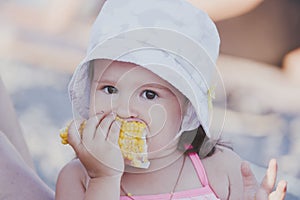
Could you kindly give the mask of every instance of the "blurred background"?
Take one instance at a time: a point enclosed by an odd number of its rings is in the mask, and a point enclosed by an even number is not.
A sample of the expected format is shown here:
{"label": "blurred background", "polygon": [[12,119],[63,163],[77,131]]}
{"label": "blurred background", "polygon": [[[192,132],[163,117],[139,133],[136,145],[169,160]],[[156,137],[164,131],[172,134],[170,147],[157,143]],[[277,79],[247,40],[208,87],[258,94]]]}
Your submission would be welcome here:
{"label": "blurred background", "polygon": [[[300,193],[297,189],[300,182],[300,55],[300,0],[266,0],[248,13],[216,23],[221,36],[221,55],[217,63],[225,85],[227,106],[225,123],[223,129],[223,139],[230,142],[236,151],[242,158],[251,162],[259,180],[270,158],[277,158],[280,170],[279,177],[289,180],[287,199],[300,199]],[[59,171],[65,163],[74,157],[70,147],[61,145],[58,131],[72,118],[71,106],[67,93],[67,85],[73,71],[79,62],[83,59],[88,41],[90,28],[102,5],[102,1],[96,0],[90,0],[88,4],[81,0],[11,0],[9,1],[0,1],[0,73],[6,87],[13,100],[30,152],[34,158],[35,166],[39,174],[48,185],[53,188]]]}

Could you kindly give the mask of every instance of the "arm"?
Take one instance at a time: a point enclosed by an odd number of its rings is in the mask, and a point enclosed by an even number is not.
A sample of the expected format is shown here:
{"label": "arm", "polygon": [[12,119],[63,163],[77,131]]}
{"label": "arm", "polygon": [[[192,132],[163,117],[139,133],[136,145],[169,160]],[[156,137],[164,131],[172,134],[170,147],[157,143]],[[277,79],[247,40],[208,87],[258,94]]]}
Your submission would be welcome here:
{"label": "arm", "polygon": [[[229,199],[240,199],[241,191],[243,191],[243,199],[270,200],[284,200],[286,194],[287,184],[285,180],[281,180],[275,190],[273,192],[276,181],[277,171],[277,164],[275,159],[270,160],[268,168],[264,177],[260,184],[257,181],[254,174],[251,170],[249,166],[245,161],[241,162],[242,161],[234,156],[229,156],[229,163],[237,163],[238,165],[231,166],[233,167],[228,169],[228,175],[230,182],[230,194]],[[242,173],[235,173],[239,171]],[[239,166],[237,167],[233,166]]]}
{"label": "arm", "polygon": [[85,168],[78,159],[75,159],[70,162],[60,171],[56,185],[56,189],[55,200],[68,200],[73,199],[71,200],[94,199],[118,199],[120,195],[118,193],[118,189],[120,186],[120,179],[117,177],[110,177],[94,178],[90,179],[87,173]]}
{"label": "arm", "polygon": [[230,200],[243,199],[242,190],[243,192],[242,177],[240,171],[240,165],[242,161],[240,157],[234,152],[230,149],[222,146],[217,146],[215,153],[211,156],[203,159],[203,163],[209,180],[210,185],[214,191],[220,199],[226,199]]}
{"label": "arm", "polygon": [[[115,177],[110,176],[112,177],[107,177],[93,178],[90,180],[89,185],[86,192],[85,199],[90,200],[98,200],[99,198],[100,197],[104,199],[108,199],[115,200],[120,199],[120,188],[121,176],[113,176]],[[101,189],[101,190],[99,189],[100,187]]]}
{"label": "arm", "polygon": [[22,134],[22,131],[19,123],[11,100],[5,89],[5,88],[0,75],[0,97],[1,101],[0,106],[0,131],[2,131],[23,158],[26,164],[32,168],[34,168],[33,162],[24,138]]}
{"label": "arm", "polygon": [[253,9],[261,3],[264,1],[262,0],[232,0],[186,0],[192,4],[196,7],[203,10],[208,13],[208,14],[213,20],[214,21],[218,21],[241,15],[248,12]]}
{"label": "arm", "polygon": [[34,166],[22,133],[21,128],[18,122],[13,105],[4,87],[4,85],[0,75],[0,97],[1,101],[0,106],[0,156],[1,159],[0,166],[0,199],[8,197],[10,199],[39,200],[41,199],[50,200],[54,199],[54,193],[38,176],[34,170]]}
{"label": "arm", "polygon": [[[286,194],[287,184],[285,180],[281,180],[277,186],[275,191],[273,191],[276,182],[277,170],[277,164],[275,159],[270,160],[268,168],[264,177],[260,184],[257,181],[254,174],[251,170],[249,165],[245,161],[241,162],[239,159],[233,158],[236,156],[224,156],[230,159],[226,162],[239,164],[232,166],[232,168],[228,168],[228,175],[230,182],[229,188],[230,190],[230,195],[229,199],[240,199],[241,191],[243,191],[243,199],[270,200],[283,200]],[[238,170],[241,173],[237,173]],[[238,167],[233,166],[238,166]]]}
{"label": "arm", "polygon": [[[121,151],[118,147],[118,139],[120,128],[119,122],[115,121],[113,115],[102,116],[98,115],[91,118],[87,121],[81,137],[76,128],[75,122],[72,123],[68,132],[68,141],[75,151],[77,156],[87,172],[87,175],[90,179],[87,187],[84,193],[84,199],[107,199],[116,200],[120,198],[120,184],[124,169],[124,160]],[[59,186],[63,186],[63,184],[59,184]]]}
{"label": "arm", "polygon": [[[275,191],[273,191],[274,186],[276,181],[277,169],[277,165],[275,160],[271,160],[265,176],[260,185],[256,179],[248,164],[240,159],[240,158],[236,153],[229,149],[222,147],[220,147],[212,156],[204,159],[202,164],[205,164],[207,173],[211,186],[221,199],[248,199],[252,200],[256,198],[256,200],[283,200],[285,196],[286,192],[286,185],[287,185],[285,181],[280,181]],[[226,175],[226,179],[222,178],[222,174],[224,174]],[[223,186],[227,184],[228,186],[228,190]],[[221,174],[215,175],[221,171],[223,173]],[[211,169],[213,168],[217,168],[213,171]]]}
{"label": "arm", "polygon": [[80,200],[84,199],[84,196],[87,185],[88,178],[84,168],[78,159],[75,159],[70,162],[64,167],[62,169],[59,174],[58,179],[56,183],[56,188],[55,199],[58,200],[67,200],[71,199],[73,200],[80,199]]}
{"label": "arm", "polygon": [[244,197],[245,199],[254,198],[258,200],[263,200],[267,199],[272,200],[282,200],[285,198],[287,186],[287,182],[283,180],[279,181],[275,191],[273,191],[274,185],[275,187],[277,172],[277,164],[275,159],[271,159],[273,160],[270,160],[268,168],[264,177],[260,185],[257,182],[255,176],[251,170],[249,164],[245,162],[243,162],[241,166],[241,170],[243,178],[244,192]]}
{"label": "arm", "polygon": [[54,200],[54,194],[51,190],[38,176],[33,169],[26,164],[16,149],[7,138],[5,134],[0,131],[0,156],[1,160],[0,165],[0,199],[9,197],[9,199],[39,200]]}

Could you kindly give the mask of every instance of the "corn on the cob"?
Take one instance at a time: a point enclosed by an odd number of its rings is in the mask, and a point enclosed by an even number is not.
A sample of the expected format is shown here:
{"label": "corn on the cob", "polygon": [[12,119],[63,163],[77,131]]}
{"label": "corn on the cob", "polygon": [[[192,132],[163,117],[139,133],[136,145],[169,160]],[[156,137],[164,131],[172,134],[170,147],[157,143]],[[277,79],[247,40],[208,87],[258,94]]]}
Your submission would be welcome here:
{"label": "corn on the cob", "polygon": [[116,119],[120,121],[121,123],[120,133],[119,137],[118,142],[119,145],[123,155],[123,157],[129,161],[131,166],[137,167],[140,168],[148,168],[150,163],[147,157],[146,131],[145,133],[146,126],[144,123],[137,121],[127,121],[123,120],[118,117]]}
{"label": "corn on the cob", "polygon": [[[65,145],[69,143],[68,140],[68,133],[71,123],[69,123],[66,127],[60,130],[60,136],[62,140],[61,139],[61,143]],[[83,129],[85,128],[86,122],[87,121],[83,121],[80,125],[79,129],[78,130],[81,137],[82,137]]]}
{"label": "corn on the cob", "polygon": [[[116,120],[120,121],[121,125],[118,142],[124,158],[128,160],[130,165],[135,167],[142,168],[148,168],[150,164],[147,154],[146,134],[145,130],[147,126],[143,123],[138,121],[126,121],[116,116]],[[68,144],[68,134],[69,128],[71,123],[64,128],[64,129],[60,130],[60,136],[62,140],[62,144]],[[83,130],[86,124],[85,120],[80,126],[78,130],[82,138]]]}

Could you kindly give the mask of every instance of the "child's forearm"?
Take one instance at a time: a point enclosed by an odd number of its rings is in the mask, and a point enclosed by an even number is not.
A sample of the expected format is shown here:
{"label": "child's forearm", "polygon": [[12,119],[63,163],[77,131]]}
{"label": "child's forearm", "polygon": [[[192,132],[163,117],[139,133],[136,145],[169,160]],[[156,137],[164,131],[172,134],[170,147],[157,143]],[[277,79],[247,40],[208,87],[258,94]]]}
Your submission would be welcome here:
{"label": "child's forearm", "polygon": [[119,200],[120,198],[120,192],[121,174],[117,176],[108,177],[94,178],[90,179],[88,187],[85,194],[85,200],[91,200],[95,199],[96,200],[100,199]]}

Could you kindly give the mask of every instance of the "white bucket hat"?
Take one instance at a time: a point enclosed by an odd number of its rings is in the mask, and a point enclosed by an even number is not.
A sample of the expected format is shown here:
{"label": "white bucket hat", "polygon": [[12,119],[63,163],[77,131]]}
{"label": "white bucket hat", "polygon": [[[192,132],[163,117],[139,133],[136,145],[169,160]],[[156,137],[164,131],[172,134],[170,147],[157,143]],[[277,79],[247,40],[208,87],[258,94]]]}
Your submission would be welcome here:
{"label": "white bucket hat", "polygon": [[97,59],[106,59],[133,63],[141,66],[153,72],[170,83],[189,99],[190,105],[184,118],[181,128],[181,132],[195,129],[201,124],[208,137],[212,138],[209,128],[209,120],[210,116],[209,111],[209,91],[211,79],[216,70],[215,65],[219,50],[219,37],[216,27],[207,14],[194,7],[184,0],[107,0],[105,3],[92,28],[91,37],[86,57],[79,65],[74,73],[69,85],[69,92],[74,112],[84,118],[88,118],[89,106],[90,81],[88,77],[90,61]]}

